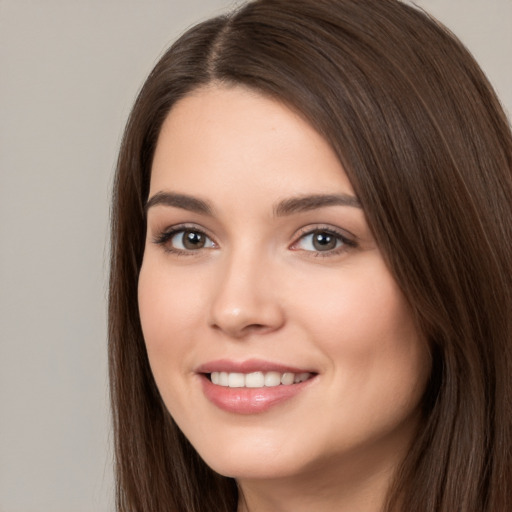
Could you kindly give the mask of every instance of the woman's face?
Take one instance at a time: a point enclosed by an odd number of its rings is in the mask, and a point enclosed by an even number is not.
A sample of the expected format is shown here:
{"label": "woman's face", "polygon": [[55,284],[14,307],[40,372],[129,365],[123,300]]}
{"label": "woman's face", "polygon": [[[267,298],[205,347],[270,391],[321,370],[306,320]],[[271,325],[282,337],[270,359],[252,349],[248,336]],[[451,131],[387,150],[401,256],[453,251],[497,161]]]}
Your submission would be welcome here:
{"label": "woman's face", "polygon": [[204,460],[217,472],[244,480],[293,477],[344,468],[380,471],[393,465],[408,447],[417,425],[419,404],[430,370],[428,350],[416,331],[407,302],[387,268],[347,176],[330,146],[310,125],[284,105],[243,87],[211,87],[198,90],[176,104],[163,125],[154,157],[147,211],[148,231],[139,284],[140,315],[151,367],[162,398],[174,419]]}

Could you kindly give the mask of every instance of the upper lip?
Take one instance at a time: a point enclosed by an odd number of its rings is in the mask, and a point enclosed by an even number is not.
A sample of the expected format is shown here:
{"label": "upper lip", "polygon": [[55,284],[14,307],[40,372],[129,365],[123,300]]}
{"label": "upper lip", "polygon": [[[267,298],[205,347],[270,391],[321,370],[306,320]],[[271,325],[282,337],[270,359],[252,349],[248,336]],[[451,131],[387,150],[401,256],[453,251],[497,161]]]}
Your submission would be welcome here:
{"label": "upper lip", "polygon": [[227,359],[218,359],[200,365],[196,370],[196,372],[205,374],[215,372],[242,373],[250,373],[259,371],[264,372],[268,372],[273,371],[281,373],[316,373],[309,369],[300,368],[284,364],[257,359],[250,359],[242,361],[235,361]]}

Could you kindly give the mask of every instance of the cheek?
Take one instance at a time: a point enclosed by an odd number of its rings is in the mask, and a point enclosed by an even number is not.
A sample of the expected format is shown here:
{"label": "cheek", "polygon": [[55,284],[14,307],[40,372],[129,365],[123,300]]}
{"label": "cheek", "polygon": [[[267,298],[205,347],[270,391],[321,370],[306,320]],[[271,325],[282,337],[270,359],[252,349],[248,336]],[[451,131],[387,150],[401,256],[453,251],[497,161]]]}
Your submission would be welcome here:
{"label": "cheek", "polygon": [[343,345],[355,344],[354,349],[370,348],[374,351],[388,341],[400,344],[415,336],[415,330],[407,303],[391,276],[385,268],[373,268],[367,265],[361,268],[355,267],[337,275],[326,275],[325,279],[318,279],[307,284],[303,282],[302,290],[292,295],[298,298],[297,307],[301,309],[301,316],[308,321],[311,327],[315,326],[324,333],[323,340],[334,347],[338,346],[340,340],[344,340]]}
{"label": "cheek", "polygon": [[168,266],[155,262],[155,256],[151,255],[143,262],[139,278],[138,293],[139,311],[144,338],[152,367],[157,378],[158,368],[178,360],[176,358],[188,345],[185,339],[192,334],[194,326],[200,316],[199,311],[200,306],[199,301],[201,294],[198,288],[197,278],[190,274],[187,279],[180,278],[180,273],[171,272]]}
{"label": "cheek", "polygon": [[330,372],[340,389],[354,389],[355,403],[363,403],[363,398],[377,402],[386,399],[400,400],[408,405],[420,399],[430,372],[430,358],[427,345],[418,334],[409,306],[394,280],[380,259],[370,265],[367,260],[359,269],[356,265],[337,279],[326,280],[294,296],[301,297],[299,306],[304,329],[308,329],[320,349],[327,355],[332,372]]}

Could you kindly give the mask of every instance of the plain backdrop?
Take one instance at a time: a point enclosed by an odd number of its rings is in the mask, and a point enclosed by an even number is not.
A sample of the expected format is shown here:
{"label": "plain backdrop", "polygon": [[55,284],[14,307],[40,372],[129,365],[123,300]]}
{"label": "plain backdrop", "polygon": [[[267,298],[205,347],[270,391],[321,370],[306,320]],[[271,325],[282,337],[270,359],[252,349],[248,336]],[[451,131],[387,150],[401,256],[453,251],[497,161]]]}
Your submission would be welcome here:
{"label": "plain backdrop", "polygon": [[[106,356],[106,304],[108,265],[108,228],[110,187],[121,134],[132,103],[144,79],[166,47],[190,25],[233,6],[240,2],[223,0],[0,0],[0,512],[105,512],[113,510],[112,448],[109,419]],[[492,81],[507,111],[512,113],[512,0],[422,0],[415,2],[447,24],[471,50]]]}

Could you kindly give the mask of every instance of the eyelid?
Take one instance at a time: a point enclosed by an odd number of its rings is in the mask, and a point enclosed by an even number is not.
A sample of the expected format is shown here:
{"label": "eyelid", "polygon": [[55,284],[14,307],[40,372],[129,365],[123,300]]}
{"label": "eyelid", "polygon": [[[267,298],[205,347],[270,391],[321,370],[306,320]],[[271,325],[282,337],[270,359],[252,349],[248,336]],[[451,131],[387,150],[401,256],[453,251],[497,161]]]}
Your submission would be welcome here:
{"label": "eyelid", "polygon": [[[300,229],[294,237],[294,240],[290,246],[290,250],[302,251],[306,253],[310,253],[315,256],[329,256],[336,255],[342,252],[358,247],[357,237],[351,233],[343,229],[330,225],[320,224],[318,225],[309,225]],[[315,251],[296,248],[299,242],[307,236],[314,234],[316,232],[323,232],[328,233],[336,237],[342,241],[342,246],[340,247],[325,251]]]}
{"label": "eyelid", "polygon": [[[293,242],[289,245],[289,249],[306,253],[312,256],[332,256],[359,247],[357,237],[348,231],[328,224],[310,224],[298,230],[293,237]],[[190,256],[197,255],[204,250],[209,250],[215,248],[219,248],[214,236],[210,234],[208,230],[198,224],[186,222],[169,226],[156,232],[152,238],[153,243],[162,246],[166,252],[182,255]],[[169,247],[168,242],[179,233],[186,231],[193,231],[201,234],[208,238],[212,243],[213,247],[204,247],[193,250],[185,250],[175,247]],[[316,232],[324,232],[332,235],[342,242],[341,247],[336,248],[324,251],[303,249],[297,247],[300,241],[306,237]]]}
{"label": "eyelid", "polygon": [[[152,242],[163,247],[166,252],[182,255],[190,256],[195,255],[202,250],[208,250],[217,247],[218,245],[214,238],[204,227],[191,223],[182,223],[180,224],[172,225],[158,231],[152,238]],[[181,232],[185,232],[186,231],[191,231],[199,233],[205,236],[213,243],[214,247],[206,247],[195,250],[185,250],[174,247],[171,248],[166,245],[170,242],[174,236]]]}

